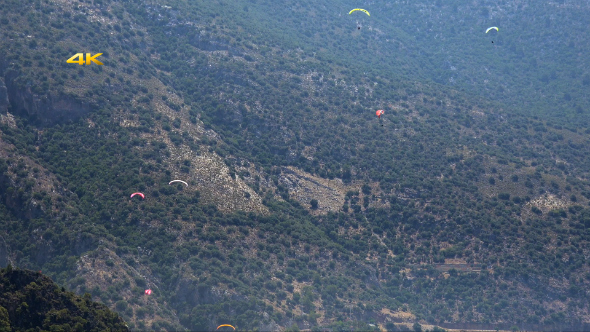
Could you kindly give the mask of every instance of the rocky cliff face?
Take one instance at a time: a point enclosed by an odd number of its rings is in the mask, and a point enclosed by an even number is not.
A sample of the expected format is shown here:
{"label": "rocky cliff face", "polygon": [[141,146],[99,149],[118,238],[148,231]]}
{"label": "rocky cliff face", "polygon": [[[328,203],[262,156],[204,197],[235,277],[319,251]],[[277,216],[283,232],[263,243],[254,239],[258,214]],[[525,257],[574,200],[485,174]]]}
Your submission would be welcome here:
{"label": "rocky cliff face", "polygon": [[14,71],[8,71],[2,79],[0,76],[0,113],[5,113],[10,106],[13,113],[19,114],[27,117],[34,122],[40,125],[51,125],[77,119],[90,111],[90,106],[78,100],[72,96],[57,92],[50,92],[45,95],[41,95],[34,93],[29,85],[23,85],[18,83],[19,74]]}

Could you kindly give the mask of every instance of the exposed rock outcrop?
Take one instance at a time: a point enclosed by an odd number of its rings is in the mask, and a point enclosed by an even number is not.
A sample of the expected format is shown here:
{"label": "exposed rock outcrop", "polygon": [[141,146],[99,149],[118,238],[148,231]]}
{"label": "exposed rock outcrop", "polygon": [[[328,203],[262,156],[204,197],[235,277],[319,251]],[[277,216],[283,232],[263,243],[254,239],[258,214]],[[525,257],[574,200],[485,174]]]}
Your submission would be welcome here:
{"label": "exposed rock outcrop", "polygon": [[345,201],[345,192],[354,188],[346,186],[340,179],[327,180],[317,177],[298,169],[294,167],[283,167],[280,183],[288,188],[290,197],[300,202],[303,206],[308,207],[312,199],[316,199],[319,202],[317,212],[324,214],[330,212],[340,211]]}
{"label": "exposed rock outcrop", "polygon": [[4,83],[0,78],[0,112],[6,112],[9,104],[14,113],[26,116],[31,120],[40,125],[51,125],[76,119],[88,113],[91,109],[90,105],[80,101],[75,97],[58,92],[50,92],[44,95],[40,95],[33,92],[30,84],[23,85],[18,83],[19,74],[13,71],[9,71],[4,78]]}

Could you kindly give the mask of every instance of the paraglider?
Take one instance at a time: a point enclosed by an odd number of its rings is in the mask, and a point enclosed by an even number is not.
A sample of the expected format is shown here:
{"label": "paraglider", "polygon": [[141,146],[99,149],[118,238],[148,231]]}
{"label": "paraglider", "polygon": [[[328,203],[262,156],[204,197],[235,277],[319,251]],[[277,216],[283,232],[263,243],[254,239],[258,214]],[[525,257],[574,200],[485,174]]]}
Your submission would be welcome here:
{"label": "paraglider", "polygon": [[151,289],[147,289],[146,291],[145,289],[145,294],[147,295],[151,295],[152,294],[152,290]]}
{"label": "paraglider", "polygon": [[356,11],[361,11],[365,13],[369,16],[370,16],[370,14],[367,10],[359,8],[358,8],[351,10],[349,13],[349,15]]}
{"label": "paraglider", "polygon": [[226,324],[224,324],[217,327],[218,330],[220,327],[231,327],[234,331],[235,329],[236,328],[231,325],[227,324]]}
{"label": "paraglider", "polygon": [[[378,117],[380,122],[381,122],[380,118],[382,114],[383,116],[384,112],[383,110],[378,110],[377,109],[376,114]],[[381,125],[382,126],[383,126],[382,122]]]}
{"label": "paraglider", "polygon": [[[499,29],[496,27],[489,27],[486,31],[486,35],[489,31],[493,30],[497,30],[495,31],[499,32]],[[493,43],[494,43],[493,39],[492,42]]]}
{"label": "paraglider", "polygon": [[[359,8],[358,8],[351,10],[349,13],[349,15],[356,11],[361,11],[365,13],[369,16],[370,16],[370,14],[367,10]],[[361,29],[361,25],[357,20],[357,29],[359,30]]]}
{"label": "paraglider", "polygon": [[143,199],[145,199],[145,195],[139,192],[138,192],[131,194],[130,198],[132,198],[137,195],[141,197]]}
{"label": "paraglider", "polygon": [[169,182],[169,186],[170,185],[174,183],[179,182],[185,184],[188,188],[188,183],[184,181],[180,180],[173,180]]}

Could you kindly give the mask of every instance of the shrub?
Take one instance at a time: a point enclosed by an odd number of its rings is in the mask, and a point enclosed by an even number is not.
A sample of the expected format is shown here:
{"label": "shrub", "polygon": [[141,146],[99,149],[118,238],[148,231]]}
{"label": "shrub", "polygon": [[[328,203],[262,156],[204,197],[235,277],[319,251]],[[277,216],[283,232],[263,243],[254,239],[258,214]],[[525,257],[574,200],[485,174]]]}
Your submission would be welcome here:
{"label": "shrub", "polygon": [[312,199],[310,202],[311,208],[315,210],[316,209],[318,209],[318,201],[316,199]]}

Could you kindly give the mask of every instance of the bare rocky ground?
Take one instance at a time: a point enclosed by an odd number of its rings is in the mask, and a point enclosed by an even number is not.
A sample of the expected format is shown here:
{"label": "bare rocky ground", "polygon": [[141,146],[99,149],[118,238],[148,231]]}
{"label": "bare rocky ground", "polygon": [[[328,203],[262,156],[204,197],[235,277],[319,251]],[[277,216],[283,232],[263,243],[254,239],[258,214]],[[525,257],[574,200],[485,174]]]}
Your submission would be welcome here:
{"label": "bare rocky ground", "polygon": [[328,212],[335,212],[341,210],[344,203],[345,194],[349,190],[358,189],[358,188],[347,186],[339,179],[328,180],[317,177],[293,167],[286,167],[282,169],[282,174],[280,179],[280,183],[288,187],[290,197],[298,201],[304,206],[309,208],[311,199],[316,199],[318,202],[317,214],[324,214]]}

